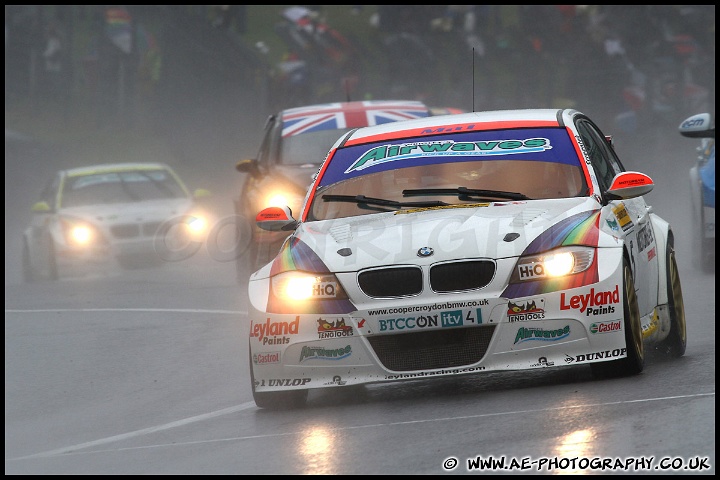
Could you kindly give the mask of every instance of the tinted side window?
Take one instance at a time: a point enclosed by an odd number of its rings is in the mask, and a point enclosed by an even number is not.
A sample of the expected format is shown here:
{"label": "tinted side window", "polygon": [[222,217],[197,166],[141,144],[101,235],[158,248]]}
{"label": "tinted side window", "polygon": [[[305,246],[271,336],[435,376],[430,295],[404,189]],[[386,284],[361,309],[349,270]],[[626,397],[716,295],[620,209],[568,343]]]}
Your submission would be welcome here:
{"label": "tinted side window", "polygon": [[258,162],[263,166],[268,167],[273,161],[274,156],[273,152],[276,148],[277,139],[274,138],[279,134],[275,115],[271,115],[268,119],[264,129],[263,138],[257,157]]}
{"label": "tinted side window", "polygon": [[588,121],[580,120],[577,125],[578,130],[584,143],[592,165],[602,190],[606,190],[610,187],[613,177],[622,170],[616,158],[604,136],[600,133]]}
{"label": "tinted side window", "polygon": [[46,202],[51,208],[55,208],[58,190],[60,183],[60,175],[58,174],[53,177],[46,185],[42,191],[41,196],[41,200]]}

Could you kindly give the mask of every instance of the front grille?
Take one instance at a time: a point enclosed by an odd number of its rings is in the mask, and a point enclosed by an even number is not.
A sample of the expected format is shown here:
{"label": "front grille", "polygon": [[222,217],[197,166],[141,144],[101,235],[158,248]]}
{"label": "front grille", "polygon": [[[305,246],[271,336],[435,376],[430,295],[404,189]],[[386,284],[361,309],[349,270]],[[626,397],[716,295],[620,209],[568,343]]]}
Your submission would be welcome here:
{"label": "front grille", "polygon": [[385,368],[394,371],[410,371],[458,367],[478,363],[486,353],[496,325],[484,325],[475,327],[463,328],[449,328],[437,330],[389,335],[367,336],[369,343]]}
{"label": "front grille", "polygon": [[115,238],[123,239],[137,237],[140,233],[139,225],[135,224],[124,224],[120,225],[117,225],[110,227],[110,231]]}
{"label": "front grille", "polygon": [[155,235],[159,228],[161,224],[161,222],[150,222],[142,225],[142,231],[144,236],[146,236],[150,237]]}
{"label": "front grille", "polygon": [[387,268],[363,271],[358,276],[358,282],[361,289],[365,294],[371,297],[399,297],[419,294],[422,290],[422,270],[418,267],[397,267],[395,268]]}
{"label": "front grille", "polygon": [[488,260],[476,260],[469,261],[445,263],[432,266],[430,270],[430,284],[433,291],[438,292],[451,292],[469,290],[482,288],[488,285],[493,279],[495,272],[495,263]]}

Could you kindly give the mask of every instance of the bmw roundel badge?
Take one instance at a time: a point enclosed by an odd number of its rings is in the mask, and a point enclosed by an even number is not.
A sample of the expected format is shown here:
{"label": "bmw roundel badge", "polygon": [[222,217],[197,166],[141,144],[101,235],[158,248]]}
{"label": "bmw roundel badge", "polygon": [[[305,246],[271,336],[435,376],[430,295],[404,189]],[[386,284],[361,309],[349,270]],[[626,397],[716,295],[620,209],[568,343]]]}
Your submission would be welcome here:
{"label": "bmw roundel badge", "polygon": [[431,247],[423,247],[418,250],[417,255],[421,257],[427,257],[433,255],[434,251]]}

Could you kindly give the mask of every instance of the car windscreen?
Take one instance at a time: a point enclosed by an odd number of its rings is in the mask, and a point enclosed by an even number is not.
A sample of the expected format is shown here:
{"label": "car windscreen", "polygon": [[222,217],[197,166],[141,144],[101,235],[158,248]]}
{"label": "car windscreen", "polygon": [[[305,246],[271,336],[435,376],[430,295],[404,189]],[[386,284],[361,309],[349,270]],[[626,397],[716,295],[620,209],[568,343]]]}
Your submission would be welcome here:
{"label": "car windscreen", "polygon": [[284,137],[283,136],[279,148],[279,163],[285,165],[291,165],[318,164],[322,163],[333,144],[343,135],[352,129],[347,128],[345,129],[338,129],[315,131]]}
{"label": "car windscreen", "polygon": [[534,128],[460,133],[377,142],[338,149],[319,177],[309,216],[310,220],[330,219],[396,209],[403,206],[373,205],[356,195],[402,203],[417,202],[442,202],[449,205],[488,201],[506,201],[523,198],[532,199],[565,198],[586,195],[587,185],[583,169],[573,144],[564,128]]}
{"label": "car windscreen", "polygon": [[62,207],[72,207],[99,204],[128,203],[160,199],[186,198],[188,196],[186,190],[168,170],[157,169],[159,170],[145,170],[99,173],[95,174],[68,177],[65,181],[60,202]]}

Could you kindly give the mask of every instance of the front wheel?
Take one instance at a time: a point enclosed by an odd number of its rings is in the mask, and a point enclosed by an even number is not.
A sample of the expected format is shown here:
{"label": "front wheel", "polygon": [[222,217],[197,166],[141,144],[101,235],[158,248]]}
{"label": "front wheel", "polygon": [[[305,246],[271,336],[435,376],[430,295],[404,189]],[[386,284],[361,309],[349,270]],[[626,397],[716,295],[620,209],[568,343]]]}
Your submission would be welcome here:
{"label": "front wheel", "polygon": [[679,273],[675,256],[674,246],[671,238],[667,247],[667,275],[666,284],[668,299],[668,306],[671,322],[670,331],[667,337],[657,347],[669,356],[676,358],[684,355],[687,341],[686,322],[683,297]]}
{"label": "front wheel", "polygon": [[257,406],[264,409],[273,410],[286,410],[300,408],[305,405],[308,395],[308,389],[303,389],[274,392],[256,392],[256,382],[253,370],[253,362],[252,353],[248,343],[249,357],[249,361],[251,388],[254,400]]}
{"label": "front wheel", "polygon": [[623,297],[624,323],[627,357],[619,360],[590,364],[594,376],[602,378],[628,376],[640,374],[644,370],[645,356],[639,308],[631,269],[626,257],[623,263]]}
{"label": "front wheel", "polygon": [[33,265],[30,257],[30,253],[27,241],[23,241],[22,252],[22,267],[23,279],[25,283],[34,283],[37,279],[37,274]]}
{"label": "front wheel", "polygon": [[55,281],[59,279],[58,267],[57,262],[55,250],[51,240],[49,243],[50,245],[48,250],[47,269],[47,278],[52,281]]}

